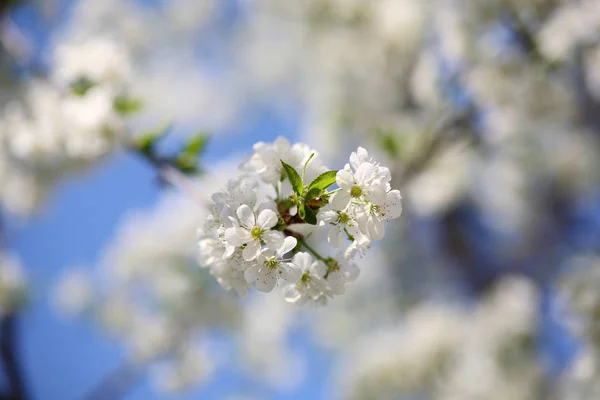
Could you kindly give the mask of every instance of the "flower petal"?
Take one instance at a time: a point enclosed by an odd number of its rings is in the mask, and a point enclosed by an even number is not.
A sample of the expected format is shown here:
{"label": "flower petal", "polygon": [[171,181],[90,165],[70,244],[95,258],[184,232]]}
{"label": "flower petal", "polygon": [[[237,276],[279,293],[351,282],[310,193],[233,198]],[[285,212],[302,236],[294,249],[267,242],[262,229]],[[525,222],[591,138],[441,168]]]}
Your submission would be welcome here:
{"label": "flower petal", "polygon": [[303,300],[303,296],[302,294],[297,288],[295,284],[292,284],[287,286],[283,289],[283,293],[285,301],[291,303],[303,303],[302,298]]}
{"label": "flower petal", "polygon": [[263,275],[258,265],[253,265],[244,271],[244,276],[246,280],[249,284],[253,283],[259,279],[262,278]]}
{"label": "flower petal", "polygon": [[402,196],[398,190],[392,190],[386,194],[386,200],[380,209],[380,215],[387,220],[399,218],[402,213]]}
{"label": "flower petal", "polygon": [[313,259],[311,255],[309,253],[305,252],[297,252],[292,259],[292,263],[293,263],[299,267],[302,271],[307,271],[310,269],[312,262],[313,264]]}
{"label": "flower petal", "polygon": [[351,199],[350,193],[347,191],[342,190],[342,191],[337,192],[331,197],[330,204],[333,209],[338,210],[344,210],[347,206]]}
{"label": "flower petal", "polygon": [[339,170],[336,175],[336,182],[341,189],[342,187],[342,190],[350,190],[352,187],[354,183],[354,178],[352,174],[348,171],[344,170]]}
{"label": "flower petal", "polygon": [[295,237],[289,236],[290,237],[285,237],[285,238],[281,247],[277,250],[277,254],[281,257],[287,253],[293,250],[297,245],[297,240]]}
{"label": "flower petal", "polygon": [[242,253],[244,260],[249,261],[253,260],[260,254],[261,248],[260,243],[256,240],[250,240],[246,245]]}
{"label": "flower petal", "polygon": [[299,267],[292,263],[281,263],[279,267],[278,273],[280,278],[289,283],[295,283],[299,281],[302,275],[302,271]]}
{"label": "flower petal", "polygon": [[385,232],[385,227],[383,222],[380,218],[376,217],[372,217],[368,219],[367,224],[368,233],[372,240],[380,240],[384,238]]}
{"label": "flower petal", "polygon": [[227,244],[237,247],[239,247],[251,240],[251,236],[249,231],[247,229],[239,227],[233,227],[225,230],[224,239]]}
{"label": "flower petal", "polygon": [[256,225],[256,221],[254,213],[251,208],[247,205],[243,204],[236,211],[236,213],[240,221],[245,227],[250,228],[255,226]]}
{"label": "flower petal", "polygon": [[255,286],[259,291],[267,293],[272,291],[276,284],[277,280],[275,270],[271,269],[266,273],[261,275],[258,280],[254,281]]}
{"label": "flower petal", "polygon": [[282,247],[284,243],[284,237],[282,233],[277,231],[267,231],[262,234],[262,238],[269,249],[274,251],[278,251]]}
{"label": "flower petal", "polygon": [[375,167],[372,163],[364,162],[359,167],[354,176],[354,178],[359,185],[363,185],[369,183],[375,176]]}
{"label": "flower petal", "polygon": [[344,234],[343,229],[342,229],[338,226],[334,226],[329,230],[328,235],[328,242],[331,246],[335,248],[339,248],[342,244],[344,241]]}
{"label": "flower petal", "polygon": [[257,220],[257,224],[260,228],[264,229],[268,229],[271,228],[277,224],[278,220],[277,214],[273,211],[269,209],[263,209],[258,216]]}

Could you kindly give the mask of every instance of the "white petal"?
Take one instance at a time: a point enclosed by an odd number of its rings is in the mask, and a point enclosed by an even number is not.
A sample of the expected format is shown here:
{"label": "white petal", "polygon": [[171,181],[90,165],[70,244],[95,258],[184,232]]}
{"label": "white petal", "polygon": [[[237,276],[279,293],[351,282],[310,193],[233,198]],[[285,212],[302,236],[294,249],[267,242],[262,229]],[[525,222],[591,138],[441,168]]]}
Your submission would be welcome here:
{"label": "white petal", "polygon": [[249,231],[243,228],[239,227],[233,227],[225,230],[224,239],[227,244],[238,247],[241,246],[251,240],[251,236]]}
{"label": "white petal", "polygon": [[240,221],[245,227],[250,228],[255,226],[256,222],[254,213],[251,208],[247,205],[243,204],[236,211],[236,213]]}
{"label": "white petal", "polygon": [[302,294],[297,288],[295,284],[294,284],[286,286],[283,290],[283,292],[285,300],[286,301],[290,303],[300,303],[300,301],[303,297]]}
{"label": "white petal", "polygon": [[354,178],[359,185],[362,185],[367,183],[374,178],[375,166],[371,163],[365,162],[360,165],[354,176]]}
{"label": "white petal", "polygon": [[344,276],[345,274],[347,280],[349,281],[353,281],[359,276],[360,270],[358,266],[354,263],[350,263],[346,264],[343,269],[344,269]]}
{"label": "white petal", "polygon": [[380,218],[374,217],[370,217],[367,223],[368,233],[372,240],[380,240],[384,238],[385,232],[385,227],[383,222]]}
{"label": "white petal", "polygon": [[260,243],[256,240],[252,240],[247,243],[242,253],[244,260],[249,261],[250,261],[254,259],[260,254],[261,248]]}
{"label": "white petal", "polygon": [[353,152],[350,157],[349,160],[350,166],[351,164],[352,169],[357,170],[359,167],[361,163],[361,162],[358,156],[355,152]]}
{"label": "white petal", "polygon": [[280,257],[291,251],[296,247],[297,243],[297,239],[294,237],[288,236],[290,237],[285,237],[285,238],[282,245],[277,251],[277,253]]}
{"label": "white petal", "polygon": [[263,229],[267,229],[271,228],[277,224],[278,219],[277,214],[273,211],[269,209],[264,209],[266,210],[261,211],[258,217],[257,221],[257,225]]}
{"label": "white petal", "polygon": [[225,251],[222,257],[224,259],[231,257],[231,256],[235,251],[235,246],[229,245],[225,247]]}
{"label": "white petal", "polygon": [[260,278],[262,278],[262,274],[258,265],[253,265],[244,271],[244,276],[247,282],[251,284],[252,283],[253,283]]}
{"label": "white petal", "polygon": [[334,226],[329,230],[328,235],[328,242],[331,246],[335,248],[339,248],[342,244],[344,241],[344,233],[342,229],[338,226]]}
{"label": "white petal", "polygon": [[279,277],[289,283],[295,283],[299,281],[302,275],[301,269],[297,266],[291,263],[281,263],[279,267]]}
{"label": "white petal", "polygon": [[317,260],[311,266],[310,270],[313,277],[317,277],[321,279],[324,277],[327,271],[327,267],[323,261]]}
{"label": "white petal", "polygon": [[367,193],[365,197],[373,203],[377,205],[381,205],[385,203],[386,199],[386,189],[383,183],[380,182],[370,186]]}
{"label": "white petal", "polygon": [[263,212],[261,211],[265,210],[271,210],[276,213],[277,213],[277,204],[273,201],[265,201],[258,206],[257,213]]}
{"label": "white petal", "polygon": [[272,251],[277,251],[281,248],[284,243],[284,237],[282,233],[277,231],[267,231],[262,234],[262,238],[269,249],[274,250]]}
{"label": "white petal", "polygon": [[329,274],[327,281],[330,289],[334,294],[340,295],[345,292],[345,280],[340,271],[336,271]]}
{"label": "white petal", "polygon": [[274,141],[274,145],[278,152],[285,152],[290,150],[291,146],[291,145],[287,138],[286,138],[282,136],[278,136]]}
{"label": "white petal", "polygon": [[368,151],[364,148],[359,146],[356,153],[361,163],[367,161],[368,159]]}
{"label": "white petal", "polygon": [[397,190],[392,190],[386,194],[386,200],[381,209],[381,214],[386,220],[395,219],[401,216],[402,212],[402,198],[400,192]]}
{"label": "white petal", "polygon": [[350,201],[351,199],[350,193],[347,191],[342,190],[342,191],[337,192],[331,197],[330,204],[333,209],[338,210],[344,210]]}
{"label": "white petal", "polygon": [[308,271],[311,266],[313,262],[313,258],[312,257],[309,253],[305,252],[297,252],[292,259],[292,263],[293,263],[299,267],[303,271]]}
{"label": "white petal", "polygon": [[327,223],[334,222],[338,219],[338,214],[336,211],[329,209],[321,209],[318,214],[317,217],[318,220],[320,225],[323,225]]}
{"label": "white petal", "polygon": [[352,187],[354,183],[354,179],[353,175],[349,172],[345,170],[339,170],[336,175],[336,182],[341,189],[342,187],[342,190],[350,190]]}
{"label": "white petal", "polygon": [[272,291],[276,284],[276,275],[275,270],[269,270],[268,272],[259,277],[259,279],[254,282],[255,286],[259,291],[267,293]]}

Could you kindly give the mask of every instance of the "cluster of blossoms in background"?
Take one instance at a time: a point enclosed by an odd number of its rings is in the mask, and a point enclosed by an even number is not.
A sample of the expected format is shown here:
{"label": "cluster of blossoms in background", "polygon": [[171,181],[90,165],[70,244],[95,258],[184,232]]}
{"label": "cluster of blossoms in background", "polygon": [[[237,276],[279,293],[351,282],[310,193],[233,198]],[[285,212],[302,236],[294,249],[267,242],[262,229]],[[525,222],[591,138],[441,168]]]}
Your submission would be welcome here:
{"label": "cluster of blossoms in background", "polygon": [[[273,144],[259,142],[254,147],[254,154],[241,169],[258,175],[260,182],[247,175],[229,182],[225,191],[214,194],[211,212],[201,232],[199,262],[208,267],[221,285],[244,295],[251,284],[262,292],[270,292],[277,286],[282,288],[287,302],[303,303],[308,300],[325,302],[328,298],[345,293],[345,283],[355,280],[360,271],[353,259],[369,250],[372,242],[384,238],[384,222],[399,217],[402,211],[401,194],[390,186],[391,172],[369,157],[367,150],[360,148],[350,156],[350,162],[341,170],[330,170],[322,164],[316,152],[304,144],[292,144],[280,136]],[[323,256],[307,242],[322,232],[327,232],[327,244],[336,251],[334,255]],[[336,183],[339,188],[330,190]]]}
{"label": "cluster of blossoms in background", "polygon": [[97,37],[86,40],[58,43],[52,55],[53,63],[46,79],[34,79],[26,85],[22,98],[10,99],[0,117],[0,181],[5,189],[1,201],[8,210],[27,214],[39,204],[48,188],[57,180],[65,175],[89,166],[126,142],[126,115],[138,110],[140,103],[129,97],[128,85],[131,78],[132,64],[131,56],[126,47],[109,38]]}

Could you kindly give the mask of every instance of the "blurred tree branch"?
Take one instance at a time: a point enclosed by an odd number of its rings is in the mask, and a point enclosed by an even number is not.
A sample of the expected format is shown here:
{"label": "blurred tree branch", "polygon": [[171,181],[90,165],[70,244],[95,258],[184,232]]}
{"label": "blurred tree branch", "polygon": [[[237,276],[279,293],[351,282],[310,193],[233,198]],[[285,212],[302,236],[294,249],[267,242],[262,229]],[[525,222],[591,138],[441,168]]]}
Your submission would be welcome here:
{"label": "blurred tree branch", "polygon": [[8,387],[7,392],[1,395],[0,399],[11,400],[24,400],[29,398],[27,392],[21,364],[19,360],[18,352],[17,329],[17,315],[13,313],[2,318],[0,322],[0,354],[4,367],[5,373],[8,383]]}
{"label": "blurred tree branch", "polygon": [[118,366],[101,380],[95,387],[81,398],[85,400],[114,400],[122,398],[128,394],[136,385],[140,381],[144,374],[144,366],[140,364],[134,364],[126,362]]}

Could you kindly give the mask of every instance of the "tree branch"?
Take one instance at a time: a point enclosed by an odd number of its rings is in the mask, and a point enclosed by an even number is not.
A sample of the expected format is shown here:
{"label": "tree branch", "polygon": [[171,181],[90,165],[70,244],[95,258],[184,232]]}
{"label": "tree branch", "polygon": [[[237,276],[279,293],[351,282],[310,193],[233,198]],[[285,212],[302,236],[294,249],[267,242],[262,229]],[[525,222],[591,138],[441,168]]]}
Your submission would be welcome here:
{"label": "tree branch", "polygon": [[144,369],[143,365],[126,362],[120,365],[106,376],[91,390],[87,394],[83,396],[82,400],[117,400],[122,398],[128,394],[139,382],[143,376]]}
{"label": "tree branch", "polygon": [[26,391],[24,379],[21,366],[19,360],[17,349],[18,345],[16,332],[17,324],[17,318],[15,314],[9,314],[0,320],[0,354],[4,366],[5,374],[7,378],[9,387],[7,392],[2,397],[2,399],[13,400],[24,400],[29,398]]}

